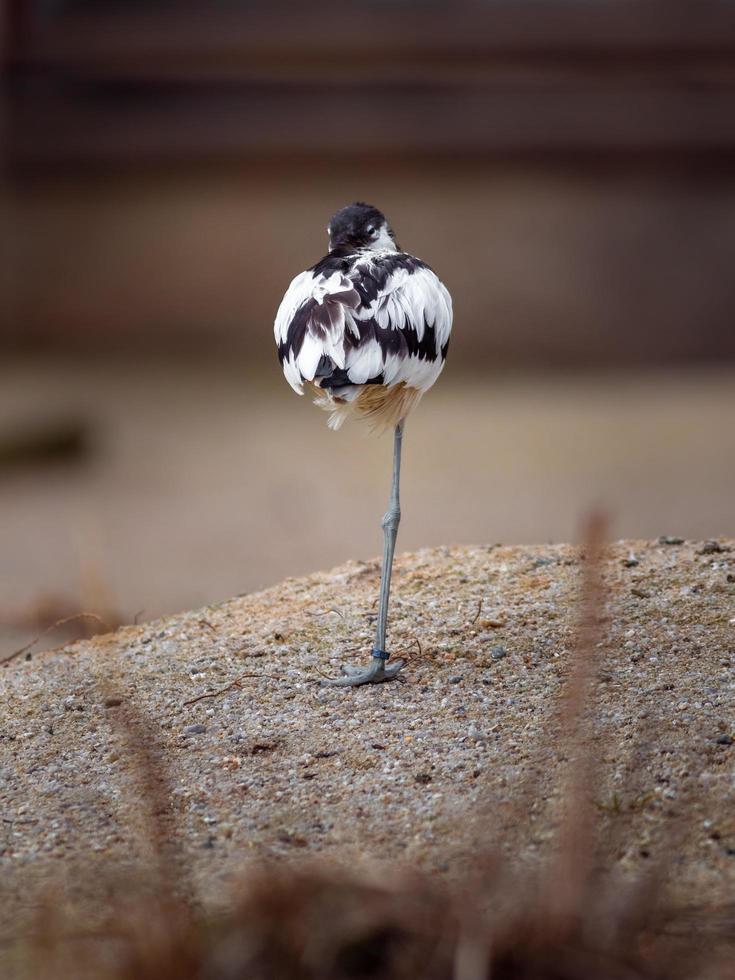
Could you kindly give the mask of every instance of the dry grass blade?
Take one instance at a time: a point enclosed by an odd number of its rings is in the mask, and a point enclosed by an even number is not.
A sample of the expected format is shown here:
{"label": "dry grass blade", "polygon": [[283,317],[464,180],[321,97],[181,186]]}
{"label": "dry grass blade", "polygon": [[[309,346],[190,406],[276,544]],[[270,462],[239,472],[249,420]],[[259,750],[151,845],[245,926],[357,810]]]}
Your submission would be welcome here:
{"label": "dry grass blade", "polygon": [[125,746],[124,757],[132,762],[130,769],[137,799],[140,824],[140,838],[147,845],[153,859],[149,876],[156,884],[157,891],[163,896],[194,896],[194,891],[187,872],[187,863],[167,774],[157,736],[149,719],[145,718],[129,701],[109,716],[111,726]]}
{"label": "dry grass blade", "polygon": [[602,514],[592,513],[583,525],[581,575],[577,630],[571,658],[571,669],[563,696],[561,723],[561,746],[567,762],[569,776],[564,796],[564,815],[557,842],[557,854],[550,870],[549,881],[554,891],[554,908],[562,926],[565,919],[578,914],[589,874],[593,871],[595,847],[593,802],[596,782],[591,721],[592,683],[599,665],[604,601],[604,588],[602,578],[602,560],[608,522]]}
{"label": "dry grass blade", "polygon": [[474,625],[480,617],[482,611],[483,603],[483,599],[481,598],[479,599],[477,611],[473,617],[470,621],[470,625]]}
{"label": "dry grass blade", "polygon": [[57,629],[77,621],[90,621],[98,623],[107,632],[111,632],[113,628],[98,615],[90,612],[80,612],[69,616],[64,617],[54,622],[30,642],[14,652],[0,660],[0,666],[20,657],[28,653],[43,639],[52,632]]}
{"label": "dry grass blade", "polygon": [[275,674],[268,672],[247,672],[239,675],[232,681],[223,687],[215,691],[201,694],[183,702],[184,706],[190,706],[202,700],[216,698],[233,690],[238,690],[242,688],[241,681],[247,678],[265,679],[289,680],[281,675]]}

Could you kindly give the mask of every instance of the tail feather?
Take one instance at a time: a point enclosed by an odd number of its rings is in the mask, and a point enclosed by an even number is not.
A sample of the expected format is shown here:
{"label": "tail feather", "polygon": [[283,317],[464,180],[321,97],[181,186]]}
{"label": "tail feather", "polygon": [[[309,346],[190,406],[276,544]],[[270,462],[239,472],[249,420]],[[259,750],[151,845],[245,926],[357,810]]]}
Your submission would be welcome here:
{"label": "tail feather", "polygon": [[348,418],[354,417],[365,420],[373,432],[379,433],[393,428],[404,419],[420,399],[423,392],[402,383],[394,386],[381,386],[377,385],[359,386],[341,390],[340,395],[334,395],[327,389],[314,385],[316,396],[314,403],[322,409],[330,412],[328,427],[337,431]]}

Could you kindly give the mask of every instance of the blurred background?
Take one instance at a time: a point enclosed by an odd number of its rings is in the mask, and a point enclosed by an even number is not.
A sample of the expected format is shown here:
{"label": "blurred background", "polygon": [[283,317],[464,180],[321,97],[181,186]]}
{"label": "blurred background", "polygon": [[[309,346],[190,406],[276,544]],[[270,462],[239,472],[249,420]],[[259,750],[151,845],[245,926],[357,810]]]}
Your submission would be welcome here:
{"label": "blurred background", "polygon": [[0,191],[0,655],[64,615],[86,608],[123,623],[221,599],[352,558],[377,556],[388,489],[391,443],[353,426],[331,434],[324,415],[296,396],[282,378],[273,347],[272,318],[289,280],[324,254],[328,216],[352,199],[368,200],[386,212],[403,247],[431,263],[454,295],[455,328],[447,369],[407,426],[400,550],[444,543],[540,542],[573,538],[579,516],[591,503],[608,507],[616,536],[732,534],[735,476],[735,3],[723,2],[344,0],[339,3],[5,0],[2,40],[2,187]]}

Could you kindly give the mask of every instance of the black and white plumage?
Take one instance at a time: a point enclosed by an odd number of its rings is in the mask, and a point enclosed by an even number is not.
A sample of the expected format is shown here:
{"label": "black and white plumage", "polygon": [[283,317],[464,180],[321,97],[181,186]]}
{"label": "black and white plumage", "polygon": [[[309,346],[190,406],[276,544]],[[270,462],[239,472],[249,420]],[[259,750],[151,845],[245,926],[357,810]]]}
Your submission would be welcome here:
{"label": "black and white plumage", "polygon": [[317,391],[317,404],[331,412],[329,425],[335,429],[352,413],[367,418],[375,428],[394,427],[393,477],[389,507],[382,521],[384,545],[377,624],[371,666],[362,669],[344,668],[342,678],[323,682],[346,687],[395,679],[405,662],[401,658],[388,665],[389,655],[385,649],[392,565],[400,516],[399,488],[402,439],[405,416],[441,373],[446,357],[452,323],[451,296],[433,271],[422,261],[400,250],[384,215],[371,205],[357,202],[334,214],[329,226],[329,253],[310,269],[293,279],[276,314],[274,330],[281,366],[290,385],[301,395],[307,382]]}
{"label": "black and white plumage", "polygon": [[351,413],[368,417],[379,429],[398,423],[436,380],[444,366],[452,324],[452,302],[448,291],[426,263],[400,250],[384,215],[371,205],[355,203],[336,213],[328,228],[330,251],[324,258],[292,281],[277,312],[273,331],[286,380],[296,392],[303,395],[305,382],[317,389],[317,404],[331,411],[329,426],[337,429]]}

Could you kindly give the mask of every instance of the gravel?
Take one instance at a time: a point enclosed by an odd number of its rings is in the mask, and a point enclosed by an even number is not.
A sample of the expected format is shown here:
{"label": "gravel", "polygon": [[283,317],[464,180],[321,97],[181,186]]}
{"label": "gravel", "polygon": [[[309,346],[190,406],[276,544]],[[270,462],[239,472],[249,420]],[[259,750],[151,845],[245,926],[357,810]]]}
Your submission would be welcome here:
{"label": "gravel", "polygon": [[[282,861],[308,854],[379,867],[400,862],[455,876],[472,864],[477,840],[499,845],[517,861],[536,861],[559,825],[569,750],[560,738],[560,699],[574,638],[580,562],[575,547],[441,547],[397,558],[389,648],[410,658],[404,682],[350,689],[320,687],[318,679],[369,657],[379,562],[354,562],[245,597],[104,635],[26,660],[17,659],[0,671],[0,865],[2,926],[32,907],[31,896],[62,871],[74,876],[75,888],[94,890],[95,871],[144,862],[148,852],[139,772],[147,747],[157,747],[171,798],[161,809],[179,830],[188,866],[204,900],[216,903],[238,869],[261,857]],[[606,636],[595,677],[592,748],[595,775],[587,789],[598,813],[605,860],[632,872],[678,849],[675,886],[683,896],[713,903],[731,896],[735,873],[735,790],[732,722],[735,697],[735,589],[724,574],[735,569],[733,542],[719,541],[719,551],[691,541],[673,548],[663,541],[615,543],[606,562]],[[123,721],[132,709],[147,733],[138,748]],[[624,567],[632,551],[641,564]]]}

